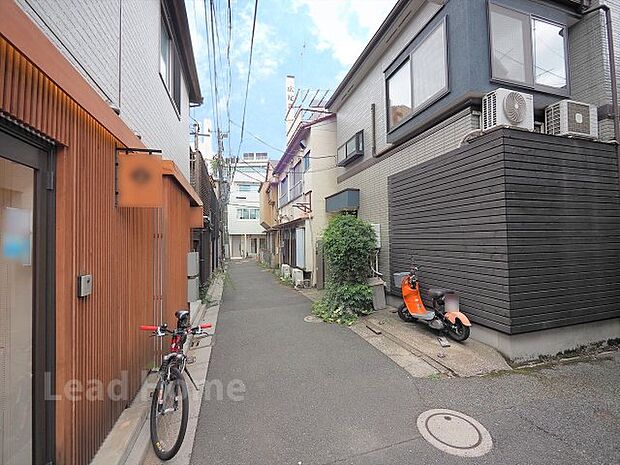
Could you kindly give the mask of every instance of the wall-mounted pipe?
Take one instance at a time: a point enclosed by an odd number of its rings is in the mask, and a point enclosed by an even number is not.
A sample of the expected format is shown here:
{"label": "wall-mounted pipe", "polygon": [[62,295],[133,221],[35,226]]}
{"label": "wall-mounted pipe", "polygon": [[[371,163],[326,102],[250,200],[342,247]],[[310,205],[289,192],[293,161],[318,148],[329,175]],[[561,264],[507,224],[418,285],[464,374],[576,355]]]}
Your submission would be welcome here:
{"label": "wall-mounted pipe", "polygon": [[371,113],[371,143],[372,155],[375,159],[380,157],[395,147],[393,144],[388,144],[385,148],[378,152],[377,153],[376,132],[376,106],[373,102],[370,109]]}

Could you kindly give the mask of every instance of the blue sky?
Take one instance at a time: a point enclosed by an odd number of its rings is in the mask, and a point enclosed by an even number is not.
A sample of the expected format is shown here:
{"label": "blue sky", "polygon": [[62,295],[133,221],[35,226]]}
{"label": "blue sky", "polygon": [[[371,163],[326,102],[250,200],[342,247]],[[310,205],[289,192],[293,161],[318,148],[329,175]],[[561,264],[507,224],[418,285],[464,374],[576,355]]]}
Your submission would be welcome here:
{"label": "blue sky", "polygon": [[[251,133],[275,147],[283,149],[285,142],[285,75],[295,75],[297,88],[335,89],[377,28],[393,6],[396,0],[259,0],[249,91],[245,122],[245,135],[240,151],[268,151],[271,159],[279,159],[280,153],[252,138]],[[212,0],[215,8],[222,53],[217,63],[219,102],[214,102],[210,82],[209,70],[213,71],[213,65],[209,66],[204,0],[185,0],[186,4],[202,92],[205,99],[203,106],[192,110],[191,115],[204,126],[206,120],[215,121],[213,106],[217,103],[221,130],[228,130],[227,104],[228,82],[228,68],[225,51],[227,40],[227,0]],[[230,55],[231,73],[230,118],[234,123],[241,124],[254,4],[253,0],[232,0],[232,37]],[[230,145],[232,154],[236,155],[240,139],[240,129],[233,124],[230,128]],[[205,137],[202,153],[207,154],[209,142]],[[207,0],[207,10],[211,1]]]}

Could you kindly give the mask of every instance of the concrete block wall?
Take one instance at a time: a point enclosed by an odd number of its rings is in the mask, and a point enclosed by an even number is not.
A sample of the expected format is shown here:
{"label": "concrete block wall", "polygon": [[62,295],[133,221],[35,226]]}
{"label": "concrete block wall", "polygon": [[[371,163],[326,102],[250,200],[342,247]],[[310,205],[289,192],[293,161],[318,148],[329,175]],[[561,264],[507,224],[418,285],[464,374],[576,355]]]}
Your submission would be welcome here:
{"label": "concrete block wall", "polygon": [[381,225],[381,240],[382,246],[379,256],[379,271],[384,274],[384,278],[390,288],[392,287],[389,258],[389,220],[388,177],[399,172],[457,148],[466,134],[479,128],[479,116],[470,109],[465,109],[447,120],[413,139],[413,143],[405,144],[403,148],[396,153],[338,184],[338,190],[348,188],[360,188],[360,207],[358,213],[359,217],[371,223],[377,223]]}
{"label": "concrete block wall", "polygon": [[[190,176],[189,163],[189,104],[187,86],[182,86],[181,107],[178,113],[159,74],[159,42],[161,13],[159,1],[123,0],[93,1],[89,0],[16,0],[23,9],[102,97],[121,109],[120,116],[130,128],[139,134],[147,147],[161,149],[164,157],[174,161],[189,181]],[[121,59],[119,68],[119,52]]]}

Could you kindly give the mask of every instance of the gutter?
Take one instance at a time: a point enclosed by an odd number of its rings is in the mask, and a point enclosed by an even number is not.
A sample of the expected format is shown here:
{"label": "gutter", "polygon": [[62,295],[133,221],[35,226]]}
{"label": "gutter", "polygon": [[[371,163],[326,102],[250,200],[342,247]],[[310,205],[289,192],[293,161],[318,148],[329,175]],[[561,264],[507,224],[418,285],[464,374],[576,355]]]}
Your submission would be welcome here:
{"label": "gutter", "polygon": [[582,13],[583,17],[600,10],[604,12],[606,19],[606,28],[608,51],[608,56],[610,68],[611,87],[612,99],[612,111],[611,116],[613,117],[614,127],[614,138],[616,143],[616,147],[618,166],[619,182],[620,180],[620,116],[618,110],[618,90],[616,70],[614,46],[613,41],[613,31],[612,27],[611,12],[609,6],[604,4],[588,9]]}

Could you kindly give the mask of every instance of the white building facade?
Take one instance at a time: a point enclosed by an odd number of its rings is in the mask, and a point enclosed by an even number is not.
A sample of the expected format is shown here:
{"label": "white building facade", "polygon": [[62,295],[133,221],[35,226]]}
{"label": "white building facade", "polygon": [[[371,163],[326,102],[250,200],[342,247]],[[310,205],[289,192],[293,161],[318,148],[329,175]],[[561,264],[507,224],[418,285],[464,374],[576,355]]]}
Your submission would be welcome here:
{"label": "white building facade", "polygon": [[303,271],[304,277],[310,285],[321,287],[323,280],[323,267],[319,252],[319,242],[330,218],[325,208],[325,198],[334,193],[337,186],[337,177],[345,170],[336,164],[336,115],[327,115],[308,122],[299,124],[289,141],[287,150],[273,171],[278,178],[278,224],[280,249],[279,254],[281,263]]}
{"label": "white building facade", "polygon": [[265,179],[268,163],[268,154],[263,152],[254,153],[250,152],[243,155],[236,164],[230,187],[230,193],[228,207],[228,253],[230,258],[238,259],[257,256],[259,252],[265,245],[265,232],[260,223],[260,216],[259,187]]}
{"label": "white building facade", "polygon": [[165,2],[108,0],[104,1],[72,0],[59,7],[57,0],[16,0],[23,9],[109,105],[115,109],[123,120],[148,147],[161,150],[163,157],[174,161],[186,178],[190,179],[189,136],[189,104],[200,104],[202,100],[194,60],[186,11],[182,0],[174,0]]}

